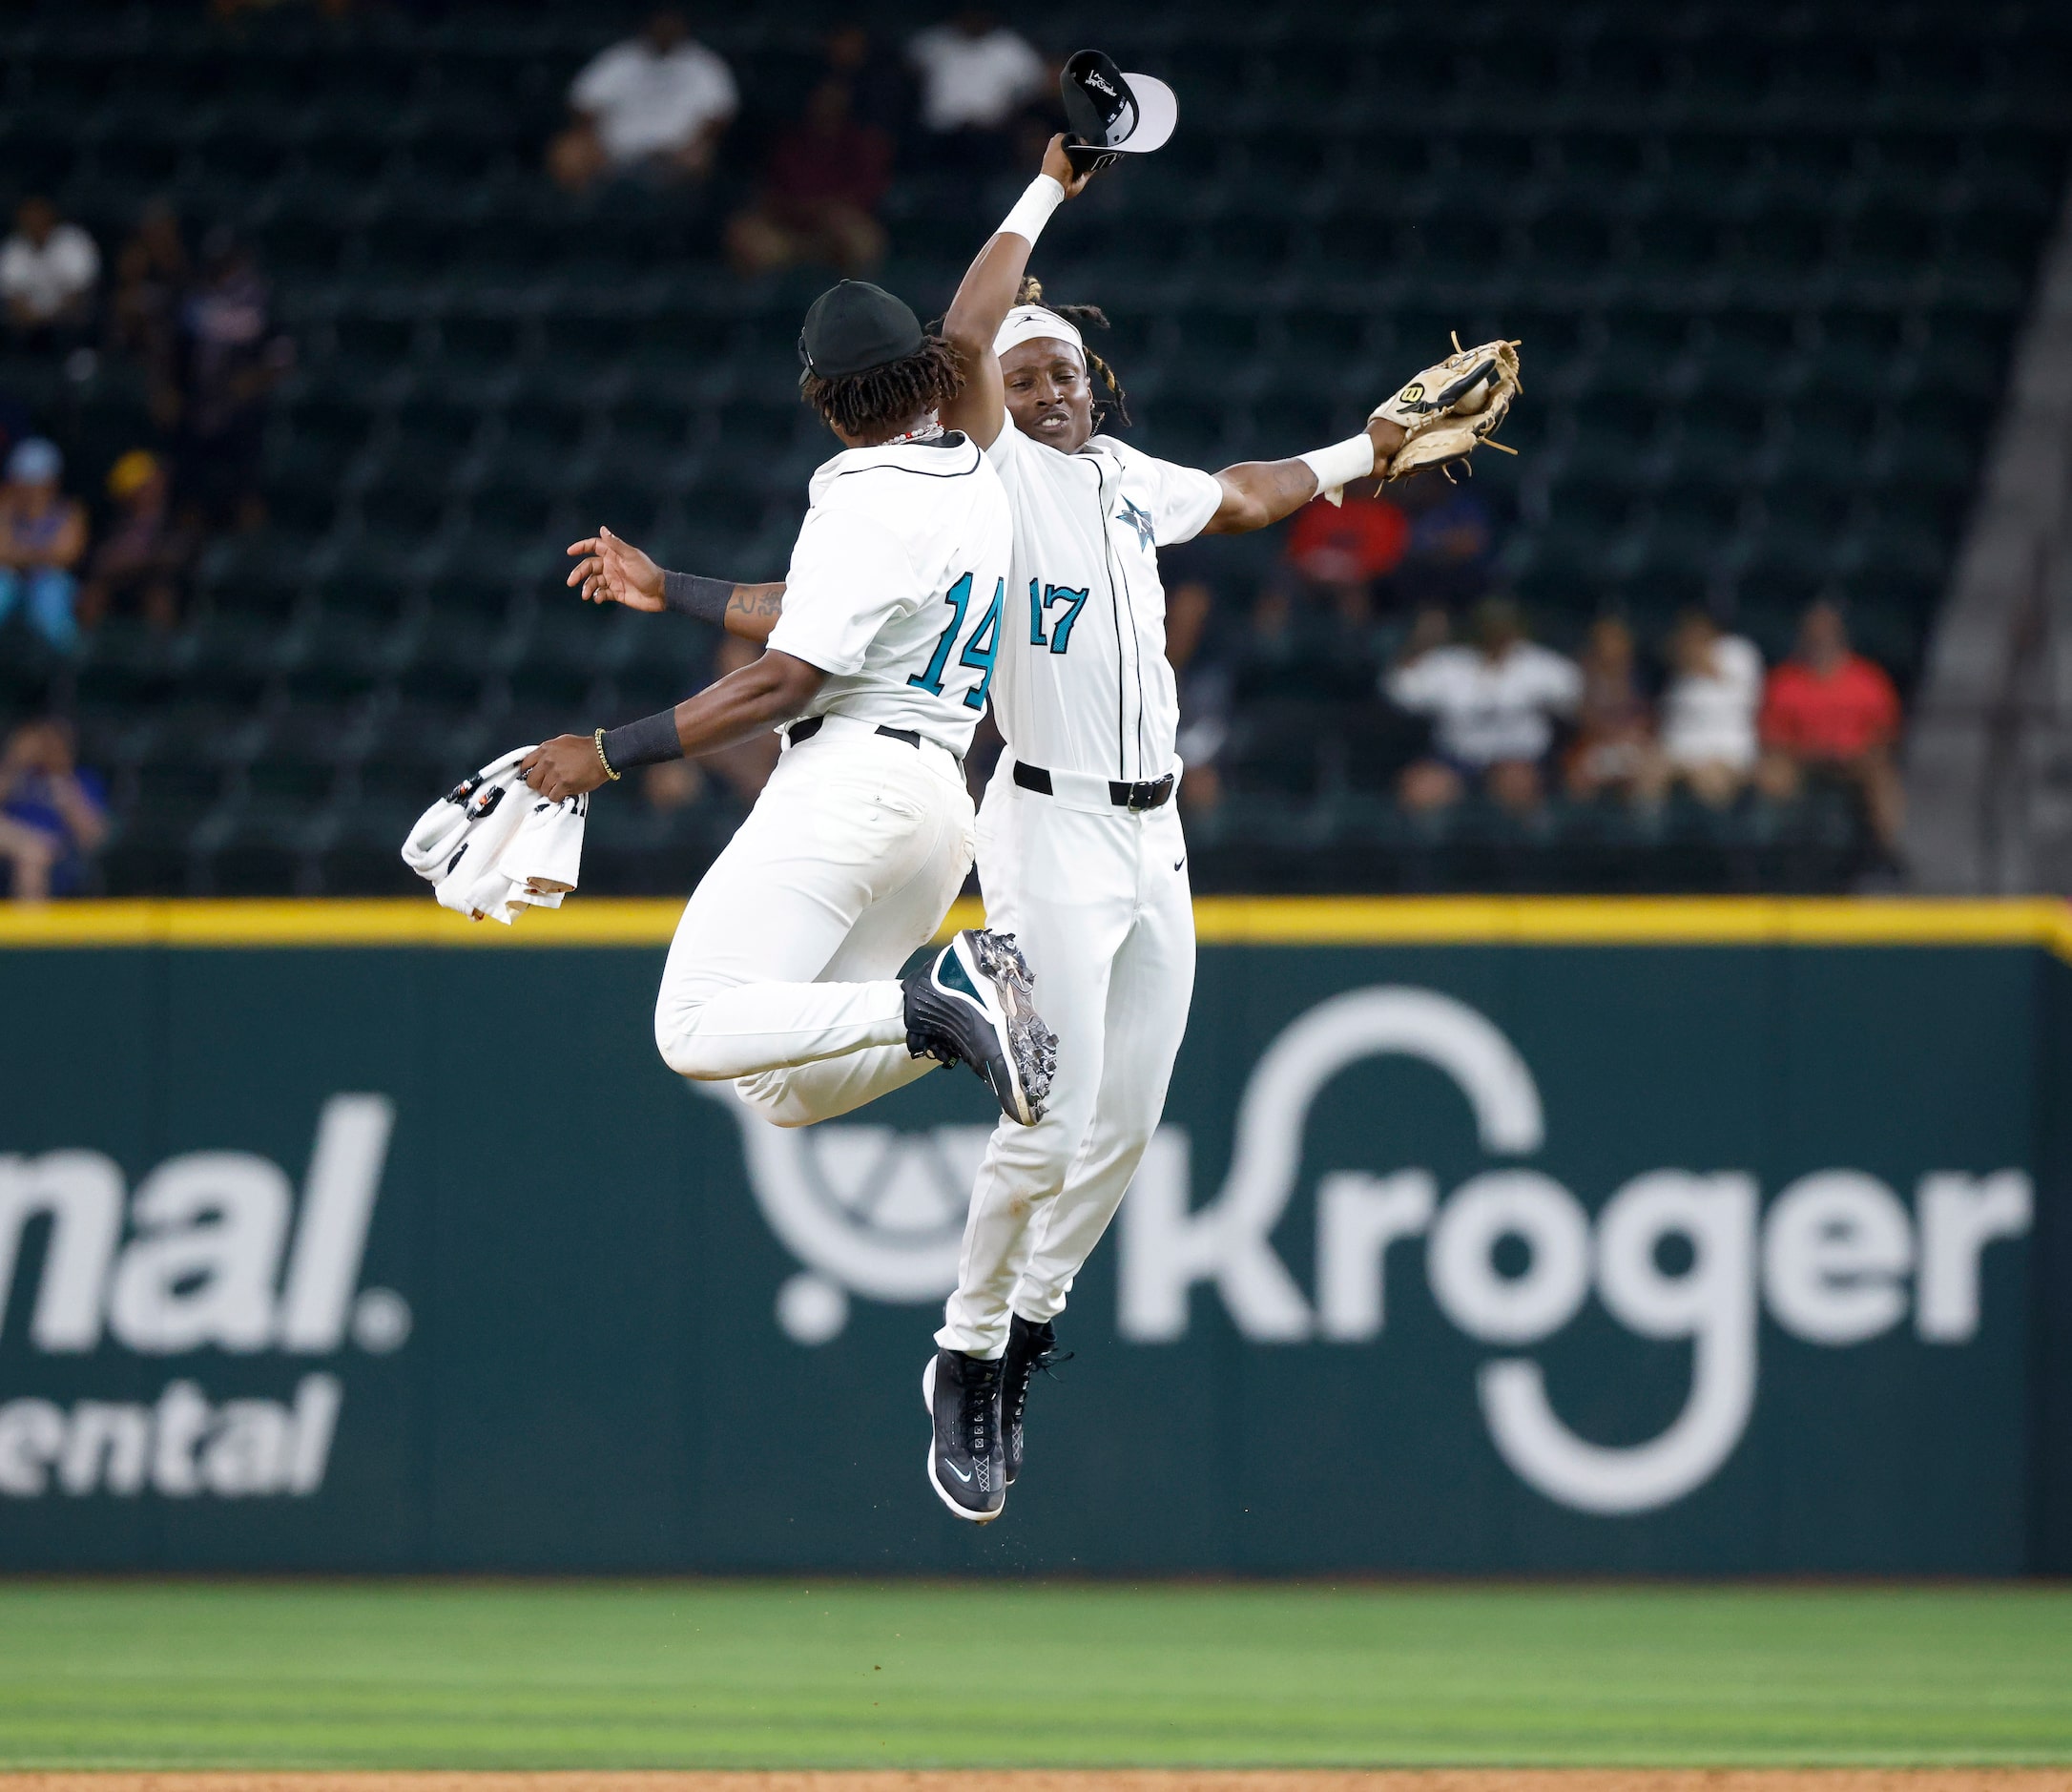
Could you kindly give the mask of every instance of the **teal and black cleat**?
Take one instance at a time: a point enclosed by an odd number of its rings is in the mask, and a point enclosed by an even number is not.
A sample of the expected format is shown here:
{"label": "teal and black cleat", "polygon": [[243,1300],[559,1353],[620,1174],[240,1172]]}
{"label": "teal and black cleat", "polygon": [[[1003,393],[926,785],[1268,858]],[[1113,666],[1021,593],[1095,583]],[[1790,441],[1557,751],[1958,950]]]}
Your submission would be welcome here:
{"label": "teal and black cleat", "polygon": [[1056,1036],[1044,1024],[1030,1002],[1033,979],[1012,936],[967,928],[958,933],[925,968],[905,980],[905,1017],[910,1053],[969,1064],[995,1095],[1005,1116],[1030,1126],[1042,1117],[1055,1067]]}

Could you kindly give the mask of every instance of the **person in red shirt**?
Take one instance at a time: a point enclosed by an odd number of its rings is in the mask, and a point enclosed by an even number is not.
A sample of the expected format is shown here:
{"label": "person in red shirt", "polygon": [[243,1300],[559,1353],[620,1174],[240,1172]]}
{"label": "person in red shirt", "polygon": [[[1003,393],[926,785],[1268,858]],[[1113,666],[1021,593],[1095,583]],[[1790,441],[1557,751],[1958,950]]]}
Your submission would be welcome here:
{"label": "person in red shirt", "polygon": [[1809,774],[1837,778],[1860,789],[1874,834],[1888,855],[1896,852],[1903,820],[1903,792],[1893,752],[1901,720],[1898,697],[1888,675],[1874,662],[1851,650],[1843,619],[1834,605],[1822,601],[1811,606],[1802,619],[1795,655],[1770,674],[1758,727],[1764,751],[1755,776],[1759,790],[1776,801],[1796,797]]}
{"label": "person in red shirt", "polygon": [[1402,559],[1410,542],[1411,525],[1399,508],[1386,500],[1347,494],[1339,508],[1316,499],[1298,511],[1291,526],[1285,551],[1289,562],[1305,577],[1326,587],[1366,582],[1391,573]]}
{"label": "person in red shirt", "polygon": [[748,277],[802,261],[829,265],[847,277],[861,277],[875,270],[885,255],[886,234],[876,214],[890,179],[893,150],[886,134],[853,118],[849,88],[832,77],[813,90],[802,119],[777,141],[766,165],[756,202],[732,219],[728,231],[728,252],[736,271]]}
{"label": "person in red shirt", "polygon": [[[1295,512],[1286,542],[1284,557],[1301,583],[1299,592],[1278,594],[1278,601],[1307,636],[1314,629],[1316,647],[1348,665],[1363,663],[1371,653],[1376,581],[1389,576],[1402,560],[1410,539],[1410,525],[1400,509],[1387,500],[1347,493],[1340,508],[1317,498]],[[1262,606],[1273,607],[1276,599],[1262,593]],[[1364,687],[1367,676],[1356,675],[1355,682]]]}

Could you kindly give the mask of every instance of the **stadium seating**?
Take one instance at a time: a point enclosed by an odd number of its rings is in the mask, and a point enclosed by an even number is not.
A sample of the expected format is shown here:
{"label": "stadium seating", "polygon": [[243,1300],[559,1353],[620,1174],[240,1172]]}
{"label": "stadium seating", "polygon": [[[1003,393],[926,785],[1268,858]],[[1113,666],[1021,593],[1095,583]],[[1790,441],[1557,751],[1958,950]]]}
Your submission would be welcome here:
{"label": "stadium seating", "polygon": [[[1051,49],[1084,37],[1174,81],[1184,126],[1168,152],[1099,183],[1042,246],[1052,294],[1107,305],[1147,448],[1199,464],[1295,451],[1350,427],[1379,390],[1460,333],[1524,338],[1527,397],[1509,434],[1523,455],[1478,473],[1502,518],[1502,564],[1547,640],[1572,646],[1592,615],[1616,608],[1651,642],[1682,603],[1708,598],[1775,656],[1815,592],[1847,594],[1859,642],[1909,685],[1944,580],[2039,251],[2061,199],[2072,130],[2072,20],[2053,6],[1923,4],[1312,6],[1151,0],[1123,17],[1046,15]],[[267,434],[265,528],[213,543],[177,633],[110,623],[75,669],[46,665],[17,633],[0,637],[0,711],[57,697],[76,709],[89,761],[111,769],[120,823],[104,872],[112,891],[356,891],[404,886],[393,848],[417,807],[482,756],[522,739],[658,707],[704,677],[714,641],[697,627],[583,609],[560,587],[563,544],[602,520],[674,563],[747,577],[777,576],[825,437],[796,403],[792,342],[815,275],[739,282],[718,260],[719,225],[746,190],[756,126],[795,107],[834,8],[740,9],[698,23],[741,76],[748,112],[721,176],[698,199],[629,187],[572,200],[538,173],[573,69],[627,24],[610,9],[562,4],[346,17],[282,6],[233,31],[170,7],[15,9],[0,26],[0,166],[15,192],[47,191],[112,248],[151,196],[258,243],[299,356]],[[1235,719],[1227,803],[1194,823],[1201,882],[1288,887],[1819,887],[1848,877],[1859,844],[1849,805],[1818,796],[1785,813],[1628,815],[1555,809],[1529,826],[1466,809],[1440,824],[1398,813],[1387,775],[1417,744],[1365,687],[1316,701],[1272,695]],[[61,436],[89,479],[150,429],[139,381],[114,360],[81,382],[45,357],[8,355],[0,385]],[[724,840],[736,810],[720,795],[669,815],[600,803],[586,887],[676,890]],[[1002,202],[909,175],[889,199],[890,284],[937,310]],[[1267,537],[1200,551],[1190,563],[1239,609],[1278,546]],[[915,19],[880,8],[873,26],[896,35]]]}

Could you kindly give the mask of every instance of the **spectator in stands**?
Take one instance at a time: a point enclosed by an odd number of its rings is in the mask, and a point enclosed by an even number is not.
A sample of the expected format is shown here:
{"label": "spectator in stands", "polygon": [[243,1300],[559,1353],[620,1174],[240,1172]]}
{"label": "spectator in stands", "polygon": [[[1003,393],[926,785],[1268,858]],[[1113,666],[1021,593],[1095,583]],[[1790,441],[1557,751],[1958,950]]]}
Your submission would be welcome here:
{"label": "spectator in stands", "polygon": [[754,276],[801,262],[826,265],[850,278],[871,274],[884,258],[887,237],[876,215],[890,178],[894,146],[886,134],[854,120],[849,89],[838,79],[828,77],[813,91],[803,115],[773,145],[754,204],[732,219],[728,231],[729,258],[739,274]]}
{"label": "spectator in stands", "polygon": [[981,180],[1003,170],[1013,154],[1015,130],[1026,106],[1046,89],[1050,71],[1035,48],[983,8],[966,8],[950,21],[921,31],[908,42],[907,54],[922,79],[920,149],[930,166]]}
{"label": "spectator in stands", "polygon": [[109,309],[108,346],[136,362],[145,370],[150,412],[160,428],[171,432],[177,425],[180,407],[180,314],[191,278],[191,266],[177,214],[167,204],[155,203],[148,207],[115,259],[114,283]]}
{"label": "spectator in stands", "polygon": [[9,872],[9,893],[15,902],[34,902],[78,890],[84,884],[91,855],[101,845],[107,831],[105,793],[96,775],[76,769],[72,733],[63,721],[49,718],[17,727],[0,752],[0,863]]}
{"label": "spectator in stands", "polygon": [[1578,666],[1582,681],[1575,712],[1576,735],[1566,755],[1565,781],[1570,796],[1585,802],[1607,793],[1647,798],[1659,794],[1658,754],[1649,706],[1640,688],[1636,669],[1637,655],[1631,631],[1622,619],[1606,615],[1594,622]]}
{"label": "spectator in stands", "polygon": [[1541,764],[1554,741],[1554,719],[1573,714],[1582,694],[1582,677],[1572,660],[1530,641],[1522,610],[1510,599],[1490,597],[1476,607],[1473,646],[1448,644],[1445,614],[1428,610],[1420,617],[1399,659],[1383,679],[1384,694],[1403,710],[1433,719],[1435,753],[1407,766],[1398,784],[1404,808],[1420,814],[1455,805],[1476,785],[1499,806],[1519,816],[1538,808],[1542,795]]}
{"label": "spectator in stands", "polygon": [[1899,729],[1900,705],[1891,679],[1880,666],[1851,650],[1844,620],[1836,605],[1823,600],[1811,606],[1802,619],[1794,656],[1771,673],[1758,725],[1764,750],[1755,773],[1758,787],[1774,801],[1794,799],[1809,777],[1835,780],[1859,791],[1875,839],[1889,858],[1897,852],[1903,821],[1903,793],[1893,752]]}
{"label": "spectator in stands", "polygon": [[249,250],[227,230],[218,229],[204,244],[201,276],[181,309],[185,370],[180,473],[207,522],[250,528],[264,520],[257,475],[269,394],[293,360],[293,344],[272,330],[271,293]]}
{"label": "spectator in stands", "polygon": [[84,507],[59,490],[64,459],[55,445],[43,437],[31,437],[16,444],[6,462],[4,485],[0,485],[0,625],[20,607],[29,625],[59,653],[70,653],[77,644],[74,571],[87,548],[89,535]]}
{"label": "spectator in stands", "polygon": [[63,346],[78,342],[90,323],[101,259],[93,239],[80,225],[65,221],[48,199],[31,196],[17,207],[14,232],[0,246],[0,295],[11,332],[38,346]]}
{"label": "spectator in stands", "polygon": [[182,586],[197,546],[195,529],[173,510],[169,475],[157,455],[135,448],[117,458],[106,480],[113,513],[93,553],[78,598],[76,615],[80,627],[93,631],[115,606],[132,607],[154,629],[168,629],[176,621]]}
{"label": "spectator in stands", "polygon": [[1760,651],[1748,639],[1723,633],[1709,613],[1692,609],[1682,617],[1668,643],[1671,676],[1662,699],[1662,785],[1682,781],[1698,801],[1716,809],[1730,805],[1745,787],[1757,762],[1757,714],[1763,698],[1764,668]]}
{"label": "spectator in stands", "polygon": [[738,110],[738,92],[729,66],[715,52],[692,39],[682,13],[666,7],[653,12],[639,34],[608,47],[582,70],[569,90],[572,122],[549,146],[548,166],[551,177],[569,192],[582,192],[605,177],[639,172],[667,183],[702,180],[710,174],[719,140]]}
{"label": "spectator in stands", "polygon": [[1297,512],[1290,527],[1285,551],[1289,563],[1305,578],[1323,586],[1367,585],[1393,573],[1402,559],[1411,536],[1410,523],[1399,507],[1383,499],[1347,494],[1339,508],[1316,499]]}
{"label": "spectator in stands", "polygon": [[1213,591],[1201,579],[1186,579],[1166,593],[1166,657],[1175,673],[1180,722],[1175,749],[1185,768],[1179,795],[1184,807],[1198,812],[1213,808],[1222,799],[1222,781],[1217,761],[1230,736],[1233,683],[1231,668],[1210,650],[1209,636],[1214,616]]}

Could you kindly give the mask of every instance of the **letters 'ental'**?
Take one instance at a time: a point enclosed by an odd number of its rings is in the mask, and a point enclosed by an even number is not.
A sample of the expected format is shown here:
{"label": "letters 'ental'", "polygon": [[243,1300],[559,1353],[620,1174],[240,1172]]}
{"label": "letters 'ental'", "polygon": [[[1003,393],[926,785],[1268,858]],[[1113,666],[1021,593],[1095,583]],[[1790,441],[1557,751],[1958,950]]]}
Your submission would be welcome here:
{"label": "letters 'ental'", "polygon": [[[40,1272],[28,1281],[27,1343],[40,1356],[89,1356],[107,1347],[152,1358],[215,1349],[235,1360],[271,1353],[304,1359],[335,1354],[349,1341],[362,1350],[385,1354],[406,1342],[412,1315],[396,1291],[358,1285],[394,1117],[393,1103],[380,1094],[337,1094],[323,1104],[300,1200],[285,1171],[268,1158],[238,1150],[191,1152],[160,1162],[126,1196],[121,1168],[89,1149],[0,1156],[0,1326],[31,1222],[46,1222]],[[0,1497],[34,1498],[48,1493],[190,1496],[311,1495],[322,1486],[344,1393],[337,1375],[304,1373],[288,1400],[211,1396],[194,1378],[175,1378],[152,1403],[88,1398],[68,1405],[30,1395],[0,1404]]]}

